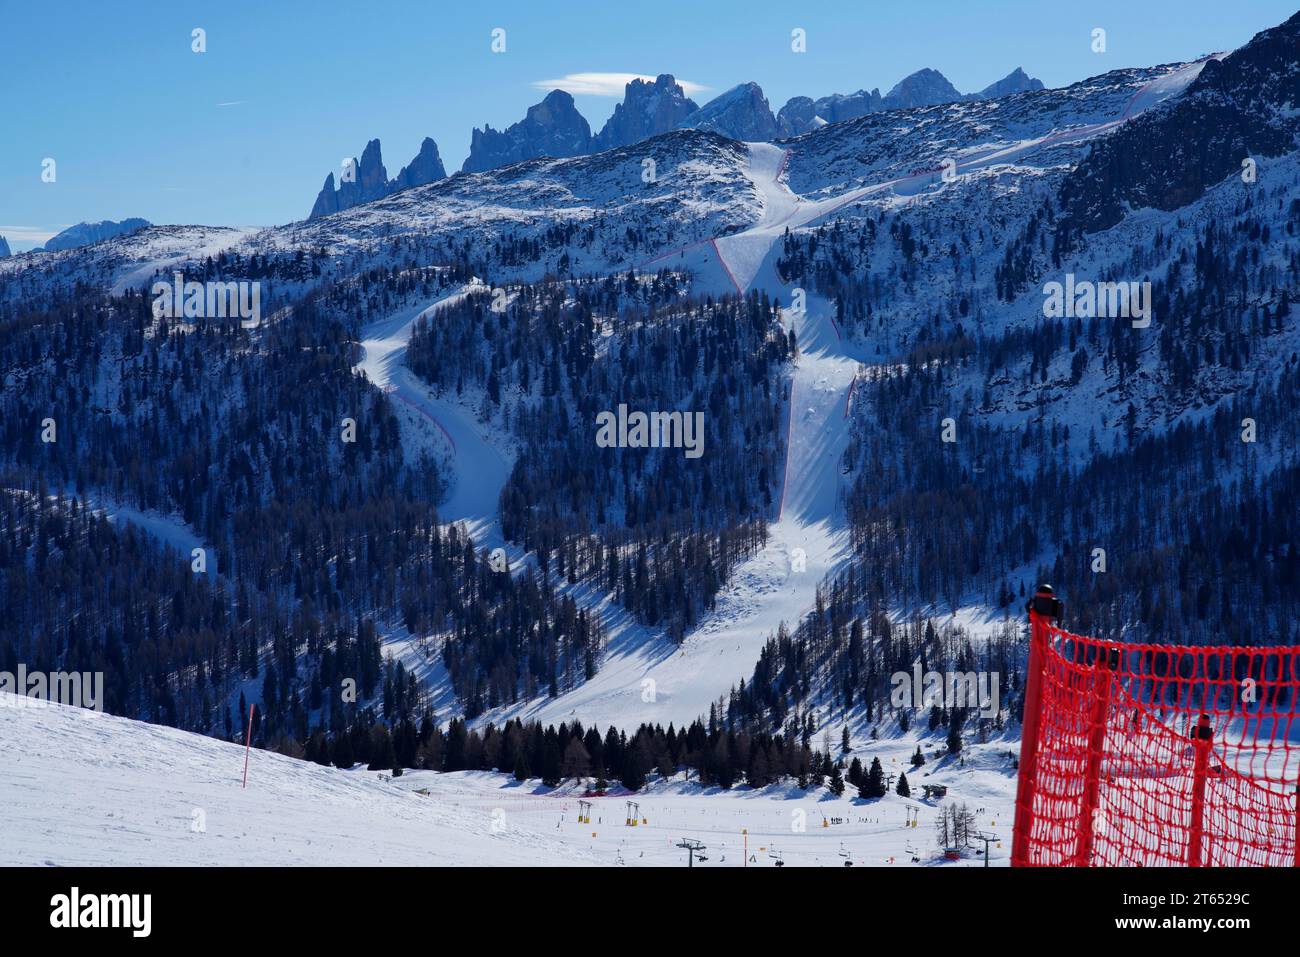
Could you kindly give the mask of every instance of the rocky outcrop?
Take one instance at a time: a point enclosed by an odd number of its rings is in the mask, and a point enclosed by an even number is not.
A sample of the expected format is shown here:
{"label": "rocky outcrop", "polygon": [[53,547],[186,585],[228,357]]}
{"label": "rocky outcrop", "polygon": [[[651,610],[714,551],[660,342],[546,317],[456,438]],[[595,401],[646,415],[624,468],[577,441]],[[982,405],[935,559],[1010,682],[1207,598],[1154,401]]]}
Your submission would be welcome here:
{"label": "rocky outcrop", "polygon": [[4,258],[11,255],[11,251],[4,236],[0,236],[0,258]]}
{"label": "rocky outcrop", "polygon": [[993,98],[1020,92],[1044,89],[1042,82],[1025,74],[1020,68],[977,93],[963,95],[938,71],[926,68],[909,75],[883,96],[876,90],[861,90],[852,94],[833,94],[814,101],[807,97],[796,97],[787,102],[777,115],[779,135],[783,137],[795,136],[829,123],[843,122],[882,110],[915,108],[953,102]]}
{"label": "rocky outcrop", "polygon": [[963,100],[963,95],[937,70],[925,68],[906,77],[893,87],[884,97],[882,103],[884,109],[902,109],[922,107]]}
{"label": "rocky outcrop", "polygon": [[852,94],[833,94],[814,101],[807,97],[794,97],[778,113],[779,136],[797,135],[830,123],[835,123],[856,118],[882,109],[882,97],[878,90],[861,90]]}
{"label": "rocky outcrop", "polygon": [[128,218],[118,222],[105,220],[97,223],[80,223],[58,233],[44,244],[44,251],[50,252],[76,248],[135,232],[153,225],[143,218]]}
{"label": "rocky outcrop", "polygon": [[337,191],[334,189],[334,173],[328,175],[312,209],[309,219],[314,219],[382,197],[389,191],[386,170],[383,164],[380,141],[374,138],[366,146],[359,161],[354,157],[341,167]]}
{"label": "rocky outcrop", "polygon": [[1018,67],[1002,79],[986,87],[978,93],[969,95],[967,99],[993,99],[1017,93],[1040,90],[1045,89],[1042,81],[1027,75],[1022,68]]}
{"label": "rocky outcrop", "polygon": [[437,146],[432,138],[426,137],[423,141],[419,151],[410,164],[402,168],[392,185],[393,190],[423,185],[445,178],[446,174]]}
{"label": "rocky outcrop", "polygon": [[386,196],[398,189],[427,184],[443,178],[446,174],[434,141],[426,136],[417,155],[408,166],[403,168],[396,179],[388,181],[379,139],[373,139],[368,143],[359,161],[354,157],[340,170],[339,181],[336,189],[334,173],[328,174],[312,208],[309,219],[316,219]]}
{"label": "rocky outcrop", "polygon": [[661,74],[653,82],[637,78],[626,85],[624,101],[616,106],[613,114],[597,136],[593,138],[591,148],[593,152],[630,145],[677,128],[692,115],[699,111],[698,105],[686,96],[684,90],[671,74]]}
{"label": "rocky outcrop", "polygon": [[525,118],[500,132],[488,126],[473,131],[470,154],[461,168],[465,172],[479,172],[539,157],[571,157],[589,152],[591,145],[590,126],[577,110],[571,95],[563,90],[554,90],[539,103],[529,108]]}
{"label": "rocky outcrop", "polygon": [[756,82],[748,82],[737,86],[705,104],[702,108],[684,120],[679,127],[715,132],[739,141],[767,141],[776,137],[778,131],[777,122],[761,89]]}

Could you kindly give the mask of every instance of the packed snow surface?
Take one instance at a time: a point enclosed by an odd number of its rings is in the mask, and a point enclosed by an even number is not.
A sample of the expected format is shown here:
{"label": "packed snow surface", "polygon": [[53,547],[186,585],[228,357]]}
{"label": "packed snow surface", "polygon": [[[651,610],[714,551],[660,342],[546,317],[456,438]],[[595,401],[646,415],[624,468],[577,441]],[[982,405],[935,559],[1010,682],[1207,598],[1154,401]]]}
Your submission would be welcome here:
{"label": "packed snow surface", "polygon": [[[887,774],[907,773],[914,796],[862,800],[851,787],[838,799],[824,788],[800,789],[790,782],[762,788],[705,788],[681,775],[653,782],[641,793],[591,797],[591,823],[577,820],[585,785],[569,782],[555,790],[498,773],[408,771],[399,778],[358,768],[345,771],[254,749],[249,757],[248,789],[242,789],[244,747],[182,731],[56,704],[37,708],[6,692],[0,695],[0,866],[137,865],[339,865],[544,866],[579,865],[684,866],[688,853],[677,845],[689,838],[706,846],[695,867],[821,866],[982,866],[982,844],[962,849],[960,860],[946,862],[936,842],[935,823],[942,805],[963,802],[976,816],[978,829],[990,835],[990,864],[1007,864],[1015,780],[1009,757],[1014,740],[967,746],[965,760],[932,758],[940,739],[904,737],[856,743],[863,765],[878,756]],[[918,799],[926,782],[949,787],[944,799]],[[928,763],[916,770],[907,762],[919,741]],[[637,802],[640,820],[628,825],[628,800]]]}

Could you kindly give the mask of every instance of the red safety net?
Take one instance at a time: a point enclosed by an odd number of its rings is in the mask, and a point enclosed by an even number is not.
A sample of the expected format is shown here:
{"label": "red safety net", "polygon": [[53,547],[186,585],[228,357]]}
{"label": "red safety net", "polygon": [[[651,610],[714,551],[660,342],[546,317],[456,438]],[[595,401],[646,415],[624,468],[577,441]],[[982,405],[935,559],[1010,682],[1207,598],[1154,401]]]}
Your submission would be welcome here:
{"label": "red safety net", "polygon": [[1071,634],[1052,625],[1047,617],[1031,611],[1032,636],[1012,864],[1034,866],[1299,866],[1300,779],[1300,647],[1207,647],[1119,644]]}

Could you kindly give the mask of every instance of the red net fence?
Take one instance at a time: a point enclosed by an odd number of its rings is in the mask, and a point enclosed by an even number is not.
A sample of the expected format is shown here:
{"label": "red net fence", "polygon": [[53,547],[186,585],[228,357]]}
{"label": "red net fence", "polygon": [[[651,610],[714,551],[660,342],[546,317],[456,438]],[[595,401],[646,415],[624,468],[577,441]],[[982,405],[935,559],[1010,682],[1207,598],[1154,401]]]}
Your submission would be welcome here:
{"label": "red net fence", "polygon": [[1300,793],[1296,787],[1300,775],[1300,647],[1202,647],[1119,644],[1071,634],[1052,625],[1049,617],[1031,610],[1032,634],[1012,859],[1019,866],[1300,866]]}

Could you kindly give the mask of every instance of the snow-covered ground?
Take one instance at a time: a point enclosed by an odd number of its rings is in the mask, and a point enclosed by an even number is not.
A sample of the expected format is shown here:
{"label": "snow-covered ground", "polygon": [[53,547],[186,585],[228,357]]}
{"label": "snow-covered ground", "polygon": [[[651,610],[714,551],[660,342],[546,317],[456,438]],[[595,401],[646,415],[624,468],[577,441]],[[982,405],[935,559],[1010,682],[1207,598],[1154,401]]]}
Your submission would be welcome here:
{"label": "snow-covered ground", "polygon": [[[983,865],[979,850],[970,847],[961,861],[943,862],[933,826],[942,804],[963,803],[976,813],[978,829],[993,836],[989,855],[994,866],[1008,863],[1015,780],[1007,754],[1016,743],[1000,741],[966,747],[966,762],[932,759],[933,740],[921,739],[929,763],[916,770],[907,762],[918,741],[912,735],[867,743],[856,752],[865,763],[878,756],[887,774],[907,773],[915,797],[926,783],[947,785],[946,798],[930,800],[889,796],[864,802],[851,787],[838,799],[824,789],[801,790],[789,783],[763,788],[704,789],[692,780],[656,781],[640,794],[592,797],[591,823],[578,822],[579,784],[550,789],[494,772],[407,772],[398,778],[358,768],[347,772],[254,749],[250,756],[247,791],[241,788],[244,748],[195,734],[60,705],[14,707],[21,699],[0,694],[0,865],[581,865],[684,866],[687,852],[675,846],[688,837],[706,845],[704,866],[844,866]],[[628,827],[626,800],[638,802],[642,822]]]}
{"label": "snow-covered ground", "polygon": [[494,832],[448,802],[427,800],[370,772],[345,772],[262,751],[251,752],[248,790],[241,789],[245,750],[240,746],[169,728],[59,705],[32,707],[27,700],[0,691],[0,865],[510,865],[599,863],[587,849],[555,840],[520,821],[508,834]]}

